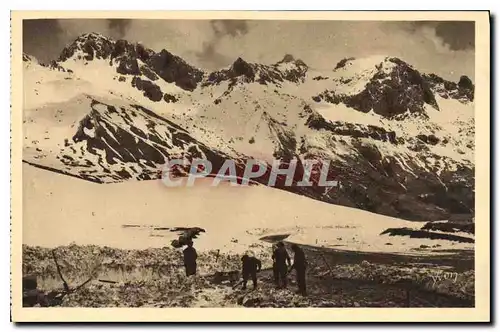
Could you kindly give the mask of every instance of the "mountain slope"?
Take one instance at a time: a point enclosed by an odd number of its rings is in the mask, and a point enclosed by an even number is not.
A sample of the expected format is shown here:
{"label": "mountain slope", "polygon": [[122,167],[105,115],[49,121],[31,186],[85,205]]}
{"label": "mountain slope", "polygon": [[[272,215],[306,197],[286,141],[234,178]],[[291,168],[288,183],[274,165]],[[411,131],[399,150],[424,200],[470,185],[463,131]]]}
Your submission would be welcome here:
{"label": "mountain slope", "polygon": [[226,159],[235,159],[241,168],[244,159],[257,158],[270,162],[276,158],[286,163],[292,158],[326,160],[342,186],[335,188],[282,188],[311,198],[410,220],[440,220],[457,213],[474,213],[474,84],[465,76],[456,83],[447,81],[433,74],[423,74],[401,59],[392,57],[346,58],[329,71],[317,72],[289,54],[277,63],[268,65],[251,63],[239,58],[228,68],[207,74],[164,49],[157,53],[141,45],[122,40],[115,41],[94,33],[81,36],[63,50],[59,59],[48,65],[41,65],[32,56],[24,56],[25,101],[24,110],[24,161],[92,181],[104,183],[157,178],[167,158],[181,156],[188,159],[205,157],[214,162],[217,170]]}

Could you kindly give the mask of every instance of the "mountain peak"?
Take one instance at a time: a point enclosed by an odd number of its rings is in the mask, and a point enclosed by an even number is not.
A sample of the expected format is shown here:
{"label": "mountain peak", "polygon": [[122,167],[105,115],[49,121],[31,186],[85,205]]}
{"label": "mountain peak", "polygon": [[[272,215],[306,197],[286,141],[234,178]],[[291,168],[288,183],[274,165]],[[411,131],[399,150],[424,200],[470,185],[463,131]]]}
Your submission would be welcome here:
{"label": "mountain peak", "polygon": [[195,89],[197,85],[202,79],[203,75],[202,71],[192,66],[178,56],[175,55],[164,49],[155,54],[148,54],[147,65],[160,77],[168,83],[174,83],[182,89],[191,91]]}
{"label": "mountain peak", "polygon": [[427,117],[425,105],[429,105],[439,111],[439,107],[429,84],[423,75],[406,62],[396,57],[378,55],[362,58],[344,58],[335,66],[333,77],[339,83],[342,88],[327,92],[312,99],[318,101],[324,99],[329,102],[336,104],[342,102],[349,107],[365,113],[371,111],[387,118],[399,119],[411,115]]}
{"label": "mountain peak", "polygon": [[78,59],[93,60],[94,58],[103,59],[108,58],[113,48],[114,42],[110,39],[99,33],[92,32],[83,34],[78,37],[69,45],[64,48],[58,60],[59,61],[65,61],[72,57]]}
{"label": "mountain peak", "polygon": [[474,89],[474,84],[473,84],[471,79],[467,76],[466,75],[462,75],[459,80],[458,85],[460,88],[467,89]]}
{"label": "mountain peak", "polygon": [[96,40],[103,39],[109,40],[111,39],[99,33],[95,32],[91,32],[89,33],[85,33],[80,35],[76,40],[83,40],[92,39]]}
{"label": "mountain peak", "polygon": [[43,66],[43,64],[38,61],[38,59],[31,55],[27,54],[23,52],[23,58],[22,56],[23,62],[24,69],[25,68],[35,68],[38,66]]}
{"label": "mountain peak", "polygon": [[99,44],[103,44],[114,43],[114,40],[103,35],[99,33],[93,32],[89,33],[86,33],[82,34],[75,39],[73,43],[73,44],[84,45],[90,42],[93,42]]}
{"label": "mountain peak", "polygon": [[38,63],[37,59],[33,56],[25,53],[23,51],[23,62],[34,62]]}
{"label": "mountain peak", "polygon": [[250,65],[249,63],[242,58],[240,57],[239,57],[233,62],[232,66],[249,65]]}
{"label": "mountain peak", "polygon": [[297,59],[291,54],[285,54],[285,55],[282,60],[276,63],[276,65],[285,64],[294,64],[298,66],[304,67],[308,67],[307,66],[301,59]]}
{"label": "mountain peak", "polygon": [[283,63],[286,62],[294,62],[295,60],[294,56],[291,54],[285,54],[285,55],[281,61],[279,61]]}
{"label": "mountain peak", "polygon": [[376,69],[379,70],[383,68],[393,68],[397,66],[405,66],[410,67],[412,66],[399,58],[393,56],[381,55],[374,55],[372,56],[356,58],[358,57],[348,57],[341,60],[335,65],[334,71],[356,71],[358,72],[368,70],[372,70]]}
{"label": "mountain peak", "polygon": [[247,62],[240,57],[238,57],[236,61],[232,64],[231,69],[237,76],[242,75],[253,78],[255,76],[255,72],[254,69],[251,64]]}
{"label": "mountain peak", "polygon": [[456,99],[464,103],[468,102],[472,102],[474,99],[474,95],[475,87],[473,83],[470,78],[464,75],[461,76],[458,82],[454,82],[446,80],[439,76],[435,74],[424,74],[425,79],[434,91],[443,98],[447,99],[450,98]]}

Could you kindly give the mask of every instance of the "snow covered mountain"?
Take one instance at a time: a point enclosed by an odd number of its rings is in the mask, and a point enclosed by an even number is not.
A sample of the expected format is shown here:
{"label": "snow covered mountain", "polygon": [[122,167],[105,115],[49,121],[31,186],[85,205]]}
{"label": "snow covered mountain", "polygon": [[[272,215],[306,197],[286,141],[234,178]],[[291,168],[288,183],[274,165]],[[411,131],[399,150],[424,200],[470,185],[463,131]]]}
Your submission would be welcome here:
{"label": "snow covered mountain", "polygon": [[114,41],[99,34],[91,33],[80,36],[63,50],[58,60],[44,66],[30,55],[24,55],[24,161],[36,166],[100,183],[156,179],[167,157],[208,158],[218,167],[227,159],[242,160],[253,157],[265,160],[280,159],[285,162],[291,158],[328,160],[342,186],[329,191],[315,187],[293,187],[286,190],[327,202],[411,220],[438,220],[447,218],[451,214],[472,213],[474,208],[474,85],[465,75],[457,82],[449,82],[433,74],[423,74],[401,59],[385,56],[343,59],[329,70],[318,72],[290,54],[275,64],[255,64],[239,58],[228,68],[210,73],[204,72],[164,49],[157,53],[141,45],[122,40]]}

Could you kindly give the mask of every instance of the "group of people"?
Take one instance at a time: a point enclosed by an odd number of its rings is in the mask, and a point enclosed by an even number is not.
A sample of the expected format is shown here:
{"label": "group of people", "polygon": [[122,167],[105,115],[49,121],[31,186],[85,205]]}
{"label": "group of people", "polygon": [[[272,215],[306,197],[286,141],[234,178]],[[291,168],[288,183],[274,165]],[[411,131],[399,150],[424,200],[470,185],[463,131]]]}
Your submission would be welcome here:
{"label": "group of people", "polygon": [[[307,263],[306,258],[303,250],[297,244],[292,244],[291,248],[294,254],[292,265],[290,256],[283,242],[278,242],[273,248],[272,258],[273,262],[273,274],[275,283],[278,288],[287,288],[287,275],[294,269],[296,273],[296,282],[298,287],[298,291],[301,295],[306,296],[306,276],[305,278]],[[252,280],[254,289],[257,287],[257,273],[261,271],[262,265],[261,261],[255,257],[246,254],[241,257],[242,267],[242,289],[246,289],[247,284],[250,279]],[[196,261],[198,256],[196,251],[193,246],[193,241],[190,240],[183,252],[184,258],[184,264],[187,277],[188,276],[196,274],[197,265]]]}

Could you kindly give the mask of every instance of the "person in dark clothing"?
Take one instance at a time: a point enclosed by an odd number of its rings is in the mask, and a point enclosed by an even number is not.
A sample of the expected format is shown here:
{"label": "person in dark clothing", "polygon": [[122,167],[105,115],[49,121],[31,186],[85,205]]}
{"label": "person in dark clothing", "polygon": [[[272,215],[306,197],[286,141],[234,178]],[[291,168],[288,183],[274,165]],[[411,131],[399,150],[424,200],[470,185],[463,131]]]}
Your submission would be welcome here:
{"label": "person in dark clothing", "polygon": [[276,286],[279,286],[279,279],[278,268],[274,253],[274,252],[277,248],[276,244],[275,246],[274,244],[272,247],[272,252],[273,252],[272,256],[273,264],[272,266],[273,270],[273,275],[274,281]]}
{"label": "person in dark clothing", "polygon": [[254,257],[251,257],[246,254],[242,257],[242,269],[243,281],[243,285],[242,289],[246,289],[246,286],[249,278],[251,277],[253,282],[253,288],[256,289],[257,285],[257,272],[260,272],[262,265],[260,260]]}
{"label": "person in dark clothing", "polygon": [[283,242],[278,242],[277,246],[273,253],[272,258],[274,263],[273,268],[275,269],[276,273],[275,279],[278,287],[281,288],[281,287],[286,288],[287,286],[287,281],[286,277],[287,271],[287,266],[291,266],[291,260]]}
{"label": "person in dark clothing", "polygon": [[297,245],[293,244],[291,248],[294,253],[294,261],[289,271],[290,273],[294,268],[296,272],[296,278],[298,289],[298,293],[304,296],[308,295],[307,294],[306,289],[306,276],[305,276],[307,264],[306,258],[303,250]]}
{"label": "person in dark clothing", "polygon": [[197,266],[196,259],[197,261],[197,253],[195,249],[194,247],[193,249],[193,241],[191,240],[187,242],[187,248],[183,250],[184,260],[184,264],[186,272],[186,276],[188,276],[196,274]]}

